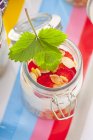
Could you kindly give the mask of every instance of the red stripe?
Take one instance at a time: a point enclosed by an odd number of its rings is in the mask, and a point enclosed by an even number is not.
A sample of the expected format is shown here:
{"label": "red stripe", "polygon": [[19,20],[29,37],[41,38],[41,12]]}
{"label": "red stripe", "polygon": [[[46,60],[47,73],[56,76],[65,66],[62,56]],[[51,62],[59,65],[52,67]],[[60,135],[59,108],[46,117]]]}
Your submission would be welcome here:
{"label": "red stripe", "polygon": [[50,136],[48,140],[64,140],[64,139],[66,136],[70,126],[72,120],[70,117],[70,119],[62,121],[57,121],[57,119],[54,123],[52,131]]}
{"label": "red stripe", "polygon": [[88,65],[88,63],[92,54],[93,48],[93,25],[88,18],[87,18],[84,28],[81,39],[80,40],[79,47],[82,54],[84,66],[84,75],[85,75]]}

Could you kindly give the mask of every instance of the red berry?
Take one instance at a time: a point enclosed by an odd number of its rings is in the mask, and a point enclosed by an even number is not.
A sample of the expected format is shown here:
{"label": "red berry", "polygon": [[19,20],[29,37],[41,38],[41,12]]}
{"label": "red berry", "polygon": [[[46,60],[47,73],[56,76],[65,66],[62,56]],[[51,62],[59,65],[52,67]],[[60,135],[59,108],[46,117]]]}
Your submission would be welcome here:
{"label": "red berry", "polygon": [[53,83],[50,78],[50,74],[52,73],[43,73],[39,78],[38,76],[37,82],[42,85],[46,87],[53,87]]}
{"label": "red berry", "polygon": [[65,52],[65,55],[64,56],[69,58],[73,60],[75,59],[73,57],[72,54],[69,53],[69,52],[62,49],[59,49]]}
{"label": "red berry", "polygon": [[74,69],[70,69],[63,65],[63,68],[59,68],[56,73],[56,74],[60,76],[64,76],[67,77],[68,81],[71,81],[75,74],[75,70]]}
{"label": "red berry", "polygon": [[70,69],[72,70],[74,74],[76,74],[76,70],[74,67]]}
{"label": "red berry", "polygon": [[65,51],[65,55],[64,56],[69,58],[73,60],[74,62],[74,59],[72,55],[67,51]]}
{"label": "red berry", "polygon": [[60,63],[58,69],[65,68],[66,66],[62,63]]}
{"label": "red berry", "polygon": [[28,64],[28,69],[30,73],[31,71],[31,69],[34,68],[38,68],[38,66],[32,61],[31,60]]}

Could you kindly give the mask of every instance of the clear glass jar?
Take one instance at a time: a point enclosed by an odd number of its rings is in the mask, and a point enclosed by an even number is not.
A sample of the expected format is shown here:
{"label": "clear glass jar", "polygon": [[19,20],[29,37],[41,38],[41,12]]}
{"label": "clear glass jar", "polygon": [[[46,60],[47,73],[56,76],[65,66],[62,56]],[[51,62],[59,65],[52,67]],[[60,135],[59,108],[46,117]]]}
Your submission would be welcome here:
{"label": "clear glass jar", "polygon": [[72,117],[73,117],[74,111],[74,109],[77,103],[77,97],[80,91],[82,84],[83,79],[82,66],[82,58],[80,53],[76,46],[69,40],[68,40],[63,44],[62,43],[61,48],[70,52],[74,58],[76,62],[77,65],[76,68],[77,71],[75,76],[72,80],[72,81],[62,87],[56,88],[48,88],[41,85],[34,81],[31,77],[29,72],[28,71],[27,63],[23,63],[21,69],[21,77],[20,75],[21,80],[21,84],[23,91],[23,98],[25,102],[26,105],[32,113],[42,118],[43,119],[54,119],[61,120],[68,119]]}
{"label": "clear glass jar", "polygon": [[8,47],[6,36],[5,30],[3,25],[2,18],[2,14],[0,11],[0,77],[5,70],[7,65],[8,59],[8,50],[9,52]]}
{"label": "clear glass jar", "polygon": [[88,0],[65,0],[70,3],[71,3],[76,6],[85,6],[86,5]]}

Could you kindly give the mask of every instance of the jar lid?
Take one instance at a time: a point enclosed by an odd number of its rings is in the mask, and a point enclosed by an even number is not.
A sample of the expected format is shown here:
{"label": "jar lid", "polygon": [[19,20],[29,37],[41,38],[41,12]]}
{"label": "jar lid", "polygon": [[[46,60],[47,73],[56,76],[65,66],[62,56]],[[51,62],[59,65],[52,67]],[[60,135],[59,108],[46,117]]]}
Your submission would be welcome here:
{"label": "jar lid", "polygon": [[[44,14],[45,13],[40,13],[38,14],[31,19],[35,29],[36,29],[36,33],[37,32],[42,28],[48,28],[50,27],[57,28],[61,27],[58,25],[61,25],[61,20],[60,16],[56,15]],[[18,24],[11,30],[10,31],[8,35],[9,38],[13,41],[17,41],[19,39],[20,35],[21,34],[26,31],[32,31],[31,27],[28,21],[26,20],[28,19],[24,19],[23,21],[18,22]]]}
{"label": "jar lid", "polygon": [[87,7],[87,14],[93,24],[93,0],[88,0]]}

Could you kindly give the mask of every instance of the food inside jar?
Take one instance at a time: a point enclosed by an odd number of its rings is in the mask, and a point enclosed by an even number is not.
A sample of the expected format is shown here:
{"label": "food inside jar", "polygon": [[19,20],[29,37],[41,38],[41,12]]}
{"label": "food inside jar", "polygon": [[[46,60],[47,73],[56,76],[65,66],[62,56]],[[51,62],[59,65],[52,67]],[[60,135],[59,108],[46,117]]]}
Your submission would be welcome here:
{"label": "food inside jar", "polygon": [[60,63],[56,69],[57,70],[51,71],[47,70],[43,70],[38,66],[36,64],[33,60],[29,61],[28,64],[28,69],[31,76],[36,82],[46,87],[51,88],[56,88],[62,86],[63,86],[68,83],[72,80],[76,73],[76,64],[74,59],[71,53],[69,53],[69,52],[62,49],[60,49],[60,51],[62,54],[62,58]]}

